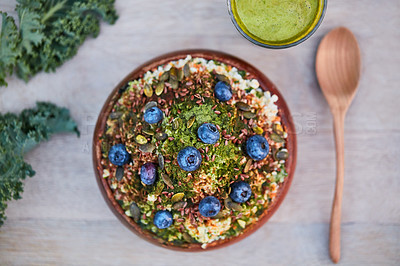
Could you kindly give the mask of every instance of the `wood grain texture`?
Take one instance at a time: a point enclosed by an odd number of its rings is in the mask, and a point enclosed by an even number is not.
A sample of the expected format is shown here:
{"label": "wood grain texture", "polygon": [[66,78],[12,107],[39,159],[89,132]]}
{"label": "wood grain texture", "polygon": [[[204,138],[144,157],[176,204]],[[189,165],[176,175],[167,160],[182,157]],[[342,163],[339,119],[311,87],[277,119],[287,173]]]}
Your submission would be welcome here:
{"label": "wood grain texture", "polygon": [[320,87],[326,99],[331,110],[334,122],[334,132],[336,148],[336,177],[334,197],[332,207],[329,238],[330,240],[329,246],[331,259],[335,264],[340,260],[341,248],[341,217],[344,177],[345,162],[344,153],[344,125],[346,113],[351,104],[356,92],[360,77],[361,67],[361,62],[359,46],[355,37],[351,31],[344,27],[339,27],[329,32],[322,40],[318,48],[316,58],[316,73]]}
{"label": "wood grain texture", "polygon": [[[216,265],[252,264],[257,265],[331,265],[328,250],[329,218],[334,189],[335,161],[332,120],[328,106],[319,88],[314,71],[316,49],[322,37],[333,28],[345,26],[352,30],[359,41],[363,63],[359,90],[347,114],[345,129],[346,162],[342,214],[342,252],[341,265],[400,265],[400,251],[400,148],[399,84],[400,38],[400,7],[398,1],[346,0],[329,1],[327,13],[321,26],[311,38],[297,47],[278,51],[264,49],[251,44],[237,33],[228,16],[225,1],[208,0],[132,1],[116,0],[120,18],[114,26],[103,25],[98,38],[88,40],[73,59],[51,74],[39,74],[26,84],[14,77],[8,78],[9,88],[0,88],[0,112],[17,111],[33,106],[36,100],[49,100],[69,108],[78,122],[83,135],[78,139],[72,135],[58,135],[28,154],[27,158],[37,172],[34,178],[26,180],[23,199],[10,203],[7,211],[8,219],[0,231],[0,265]],[[106,98],[114,86],[133,69],[142,63],[165,52],[190,48],[200,48],[220,50],[244,59],[265,73],[277,86],[285,98],[293,114],[298,134],[298,158],[296,171],[291,188],[283,204],[267,224],[250,237],[230,247],[201,254],[185,254],[156,247],[135,236],[118,221],[107,207],[98,189],[92,168],[91,155],[91,140],[96,118]],[[0,10],[13,10],[13,1],[0,0]]]}

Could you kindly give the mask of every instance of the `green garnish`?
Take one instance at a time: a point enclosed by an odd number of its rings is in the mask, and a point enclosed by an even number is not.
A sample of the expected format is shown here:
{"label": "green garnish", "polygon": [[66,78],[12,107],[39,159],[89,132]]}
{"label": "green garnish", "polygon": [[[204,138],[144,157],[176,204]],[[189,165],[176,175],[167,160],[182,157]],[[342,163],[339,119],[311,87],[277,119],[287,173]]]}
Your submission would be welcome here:
{"label": "green garnish", "polygon": [[12,199],[20,199],[23,191],[23,181],[27,176],[32,177],[35,173],[31,166],[25,162],[23,156],[41,142],[49,139],[53,134],[63,132],[74,132],[79,136],[77,125],[71,118],[67,109],[58,107],[52,103],[38,102],[36,108],[26,109],[18,115],[8,113],[4,115],[0,114],[0,227],[6,218],[5,213],[7,206],[6,202]]}
{"label": "green garnish", "polygon": [[0,86],[7,86],[5,78],[10,75],[15,71],[18,77],[26,81],[40,71],[48,72],[53,71],[75,55],[79,47],[89,35],[96,37],[99,33],[99,24],[101,19],[113,25],[117,18],[116,12],[114,8],[114,0],[55,0],[51,1],[45,0],[17,0],[18,3],[15,9],[18,14],[19,27],[17,27],[14,18],[7,15],[7,13],[0,12],[2,19],[0,38]]}

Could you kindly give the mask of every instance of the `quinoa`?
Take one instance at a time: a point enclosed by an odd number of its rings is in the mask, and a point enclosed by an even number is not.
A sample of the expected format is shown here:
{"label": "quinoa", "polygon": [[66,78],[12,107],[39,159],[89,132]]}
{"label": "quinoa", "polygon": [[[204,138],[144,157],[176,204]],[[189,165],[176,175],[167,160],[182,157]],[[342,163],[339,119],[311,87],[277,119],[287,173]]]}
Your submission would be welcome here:
{"label": "quinoa", "polygon": [[[107,126],[101,137],[103,175],[113,192],[115,198],[127,215],[136,221],[143,230],[150,231],[158,238],[173,245],[182,246],[188,243],[200,243],[204,249],[211,242],[240,235],[248,227],[257,221],[273,202],[287,174],[285,170],[285,159],[289,156],[285,148],[287,136],[286,130],[280,122],[279,110],[276,104],[278,97],[260,89],[258,80],[249,78],[249,73],[231,66],[212,60],[188,57],[159,66],[136,80],[129,81],[124,88],[107,119]],[[254,134],[264,135],[270,146],[270,152],[264,160],[254,161],[245,153],[245,141]],[[191,172],[182,171],[177,162],[177,153],[186,146],[192,146],[198,149],[202,156],[202,162],[198,170]],[[243,180],[251,186],[252,195],[247,202],[240,204],[232,202],[229,197],[231,183]],[[118,167],[109,162],[108,153],[110,147],[120,143],[124,144],[132,159],[130,163],[123,165],[116,176]],[[198,208],[200,200],[207,196],[215,196],[223,205],[217,216],[211,218],[201,216]],[[220,132],[219,142],[213,144],[205,144],[198,139],[197,132],[198,127],[207,122],[215,124]],[[146,185],[140,181],[140,166],[150,161],[157,165],[158,178],[153,185]],[[214,97],[214,86],[220,80],[230,83],[233,95],[231,100],[222,103]],[[164,117],[160,123],[148,125],[143,119],[144,109],[151,105],[156,105],[162,110]],[[173,216],[173,224],[165,229],[158,229],[153,223],[154,214],[160,210],[169,210]],[[139,212],[132,213],[132,203],[138,208]]]}

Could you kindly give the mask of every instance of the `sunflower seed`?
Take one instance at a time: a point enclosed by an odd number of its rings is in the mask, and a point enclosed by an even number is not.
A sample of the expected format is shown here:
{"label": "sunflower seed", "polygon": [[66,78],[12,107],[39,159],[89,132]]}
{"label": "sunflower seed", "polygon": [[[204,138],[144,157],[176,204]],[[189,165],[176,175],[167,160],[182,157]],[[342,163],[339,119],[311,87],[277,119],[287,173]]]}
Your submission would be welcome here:
{"label": "sunflower seed", "polygon": [[159,169],[162,170],[164,169],[164,157],[161,153],[158,155],[158,159]]}
{"label": "sunflower seed", "polygon": [[161,95],[164,89],[164,82],[161,82],[157,83],[155,91],[155,93],[157,96]]}
{"label": "sunflower seed", "polygon": [[163,173],[161,173],[161,177],[165,184],[170,187],[173,187],[173,184],[170,178],[167,174]]}
{"label": "sunflower seed", "polygon": [[171,200],[173,203],[181,201],[185,195],[184,193],[180,192],[181,193],[177,193],[172,196]]}
{"label": "sunflower seed", "polygon": [[153,101],[148,102],[145,106],[144,109],[144,111],[145,111],[150,108],[155,107],[157,106],[157,102]]}
{"label": "sunflower seed", "polygon": [[120,166],[118,166],[117,170],[116,168],[116,173],[115,175],[118,182],[121,181],[124,175],[124,168]]}
{"label": "sunflower seed", "polygon": [[184,207],[186,203],[187,202],[181,201],[177,202],[172,205],[172,207],[174,210],[178,210]]}
{"label": "sunflower seed", "polygon": [[130,206],[130,212],[133,218],[136,223],[139,222],[141,214],[140,210],[136,203],[134,202],[132,202]]}
{"label": "sunflower seed", "polygon": [[237,101],[236,106],[239,110],[246,111],[250,111],[251,107],[247,104],[242,102],[238,102]]}
{"label": "sunflower seed", "polygon": [[185,77],[189,77],[191,73],[190,72],[190,68],[188,63],[186,63],[183,68],[183,72]]}
{"label": "sunflower seed", "polygon": [[139,146],[139,150],[146,153],[150,153],[153,152],[154,148],[155,150],[155,145],[152,143],[147,143]]}
{"label": "sunflower seed", "polygon": [[191,128],[194,123],[196,119],[196,116],[194,115],[188,120],[187,124],[187,128]]}
{"label": "sunflower seed", "polygon": [[147,97],[151,97],[153,95],[153,91],[152,87],[148,84],[145,84],[144,89],[144,93]]}
{"label": "sunflower seed", "polygon": [[162,132],[159,132],[155,133],[155,138],[160,141],[163,141],[167,139],[168,137],[168,135],[166,133]]}
{"label": "sunflower seed", "polygon": [[249,170],[252,164],[252,159],[249,159],[246,164],[244,169],[244,173],[247,173]]}
{"label": "sunflower seed", "polygon": [[147,143],[147,139],[142,135],[137,135],[135,139],[138,144],[145,144]]}
{"label": "sunflower seed", "polygon": [[257,115],[257,114],[250,111],[245,111],[244,113],[243,111],[243,116],[248,119],[251,119],[256,117]]}
{"label": "sunflower seed", "polygon": [[160,78],[160,81],[165,81],[169,79],[169,72],[167,71],[163,73]]}

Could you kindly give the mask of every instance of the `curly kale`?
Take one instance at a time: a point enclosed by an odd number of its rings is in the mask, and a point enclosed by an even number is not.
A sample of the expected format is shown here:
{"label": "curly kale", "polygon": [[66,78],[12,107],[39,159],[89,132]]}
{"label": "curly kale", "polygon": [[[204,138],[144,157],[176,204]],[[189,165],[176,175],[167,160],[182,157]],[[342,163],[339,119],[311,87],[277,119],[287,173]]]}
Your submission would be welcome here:
{"label": "curly kale", "polygon": [[74,132],[79,136],[77,125],[71,118],[67,109],[58,107],[52,103],[38,102],[36,108],[26,109],[18,115],[8,113],[4,115],[0,114],[0,227],[5,219],[5,210],[7,206],[6,202],[12,199],[20,199],[23,191],[23,181],[27,176],[32,177],[35,173],[31,166],[25,162],[22,156],[43,141],[48,140],[53,134],[61,132]]}
{"label": "curly kale", "polygon": [[2,23],[0,37],[0,86],[7,86],[5,78],[10,75],[15,71],[18,77],[28,81],[30,77],[41,71],[49,72],[54,70],[77,53],[78,49],[88,36],[97,37],[100,29],[99,24],[101,19],[113,25],[117,18],[116,12],[114,8],[114,0],[17,0],[16,10],[18,14],[19,26],[18,28],[13,18],[6,13],[0,12],[2,19]]}

